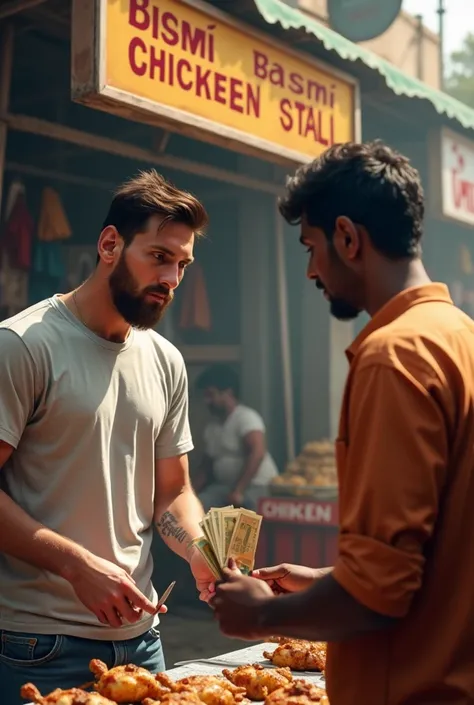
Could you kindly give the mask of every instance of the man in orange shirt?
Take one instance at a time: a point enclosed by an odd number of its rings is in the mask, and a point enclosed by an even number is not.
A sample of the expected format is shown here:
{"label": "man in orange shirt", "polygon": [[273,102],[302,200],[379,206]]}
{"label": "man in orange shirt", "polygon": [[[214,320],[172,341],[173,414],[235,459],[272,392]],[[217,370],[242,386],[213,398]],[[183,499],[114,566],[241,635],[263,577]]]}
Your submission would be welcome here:
{"label": "man in orange shirt", "polygon": [[418,174],[405,157],[378,143],[335,145],[313,163],[300,167],[290,180],[279,210],[288,222],[301,225],[301,242],[309,252],[308,275],[329,301],[333,316],[349,320],[365,309],[373,318],[346,352],[350,366],[341,413],[339,436],[336,443],[340,493],[340,538],[336,566],[321,571],[289,565],[255,571],[254,580],[230,568],[213,601],[222,630],[230,636],[259,639],[273,633],[328,642],[327,687],[331,705],[466,705],[474,703],[474,562],[471,556],[474,532],[474,322],[454,306],[445,285],[431,282],[420,259],[425,198]]}

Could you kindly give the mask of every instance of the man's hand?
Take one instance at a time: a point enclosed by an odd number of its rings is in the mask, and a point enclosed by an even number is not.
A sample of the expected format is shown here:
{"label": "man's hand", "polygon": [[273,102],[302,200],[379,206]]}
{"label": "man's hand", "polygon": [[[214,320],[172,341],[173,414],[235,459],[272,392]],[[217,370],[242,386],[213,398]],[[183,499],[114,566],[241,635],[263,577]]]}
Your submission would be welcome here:
{"label": "man's hand", "polygon": [[313,582],[329,572],[330,569],[313,569],[303,566],[285,563],[277,566],[259,569],[252,572],[252,576],[266,582],[272,590],[274,594],[281,594],[297,592],[307,589]]}
{"label": "man's hand", "polygon": [[215,596],[211,602],[222,632],[227,636],[250,640],[257,640],[265,636],[259,629],[259,615],[263,606],[270,600],[275,599],[271,589],[265,582],[249,577],[243,576],[238,569],[233,559],[228,563],[230,567],[224,570],[224,581],[217,584]]}
{"label": "man's hand", "polygon": [[189,562],[191,570],[196,581],[196,585],[199,592],[199,599],[205,602],[209,602],[214,594],[215,588],[215,582],[216,578],[209,568],[206,562],[200,553],[196,548],[191,548],[189,555]]}
{"label": "man's hand", "polygon": [[[156,614],[156,608],[138,589],[133,579],[125,570],[106,560],[87,552],[71,567],[65,568],[63,576],[71,585],[77,597],[83,605],[93,613],[101,623],[116,628],[121,627],[123,623],[134,623],[140,620],[144,611],[150,614]],[[166,607],[159,610],[163,613],[167,611]]]}

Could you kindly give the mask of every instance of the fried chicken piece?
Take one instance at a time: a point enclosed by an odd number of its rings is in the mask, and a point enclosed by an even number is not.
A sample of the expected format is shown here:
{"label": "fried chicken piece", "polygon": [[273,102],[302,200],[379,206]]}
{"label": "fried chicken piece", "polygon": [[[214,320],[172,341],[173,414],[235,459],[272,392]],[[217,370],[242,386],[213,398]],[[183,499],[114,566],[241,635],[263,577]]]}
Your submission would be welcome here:
{"label": "fried chicken piece", "polygon": [[188,676],[178,680],[177,685],[199,689],[216,685],[227,690],[235,695],[245,695],[245,688],[232,683],[226,678],[222,676],[207,675]]}
{"label": "fried chicken piece", "polygon": [[159,699],[170,691],[162,685],[157,678],[145,669],[134,665],[126,665],[118,666],[108,670],[106,664],[99,660],[93,659],[88,666],[98,680],[93,686],[100,694],[118,703],[137,703],[147,698]]}
{"label": "fried chicken piece", "polygon": [[233,671],[224,668],[223,672],[224,676],[235,685],[245,688],[247,696],[252,700],[263,700],[270,693],[280,688],[292,680],[292,675],[289,668],[266,669],[260,664],[244,665],[238,667]]}
{"label": "fried chicken piece", "polygon": [[291,641],[279,645],[272,654],[265,651],[263,655],[275,665],[282,667],[288,667],[294,671],[324,671],[326,662],[326,644],[317,642],[305,642]]}
{"label": "fried chicken piece", "polygon": [[308,644],[315,643],[308,640],[302,639],[298,639],[290,637],[282,636],[271,636],[265,640],[267,643],[271,643],[284,644],[293,642],[300,643]]}
{"label": "fried chicken piece", "polygon": [[150,698],[145,698],[142,703],[142,705],[202,705],[202,702],[194,691],[184,691],[182,692],[165,693],[161,699],[157,700]]}
{"label": "fried chicken piece", "polygon": [[26,700],[42,705],[116,705],[112,701],[97,693],[90,693],[78,688],[74,688],[66,690],[56,689],[46,696],[42,696],[39,690],[31,683],[27,683],[21,687],[21,696]]}
{"label": "fried chicken piece", "polygon": [[175,682],[166,674],[158,674],[157,678],[164,686],[177,693],[181,693],[189,691],[196,693],[201,702],[207,705],[235,705],[242,702],[246,692],[245,688],[236,686],[223,677],[210,675],[184,677]]}
{"label": "fried chicken piece", "polygon": [[266,697],[265,701],[265,705],[313,705],[313,703],[318,703],[318,705],[329,705],[327,698],[326,691],[318,687],[311,683],[298,679],[275,691]]}
{"label": "fried chicken piece", "polygon": [[[244,699],[245,689],[243,694],[234,694],[226,688],[216,684],[214,685],[210,685],[204,686],[194,691],[198,697],[200,701],[206,705],[241,705]],[[182,686],[185,693],[186,691],[186,687]]]}

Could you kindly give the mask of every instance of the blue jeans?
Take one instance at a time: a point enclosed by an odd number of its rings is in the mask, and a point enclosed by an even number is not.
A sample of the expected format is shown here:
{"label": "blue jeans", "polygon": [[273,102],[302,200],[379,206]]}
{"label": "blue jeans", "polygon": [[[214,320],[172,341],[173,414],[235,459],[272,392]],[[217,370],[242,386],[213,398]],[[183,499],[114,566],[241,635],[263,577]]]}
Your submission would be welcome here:
{"label": "blue jeans", "polygon": [[58,687],[64,689],[81,686],[94,680],[88,665],[92,658],[100,659],[109,667],[131,663],[145,668],[156,674],[166,669],[159,631],[153,628],[137,638],[114,642],[95,640],[59,635],[46,635],[0,631],[0,705],[26,705],[20,694],[20,687],[30,681],[45,695]]}

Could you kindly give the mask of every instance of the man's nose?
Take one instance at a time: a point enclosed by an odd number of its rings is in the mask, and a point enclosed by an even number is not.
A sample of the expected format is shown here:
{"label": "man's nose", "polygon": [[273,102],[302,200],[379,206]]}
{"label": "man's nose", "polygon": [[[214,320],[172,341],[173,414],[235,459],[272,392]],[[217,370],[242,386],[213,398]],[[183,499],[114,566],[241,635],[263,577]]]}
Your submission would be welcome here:
{"label": "man's nose", "polygon": [[176,289],[180,282],[182,277],[182,270],[177,266],[172,265],[163,270],[160,271],[159,282],[160,285],[167,286],[171,290]]}
{"label": "man's nose", "polygon": [[311,261],[308,264],[307,268],[306,273],[307,278],[311,280],[316,280],[318,277],[313,265]]}

